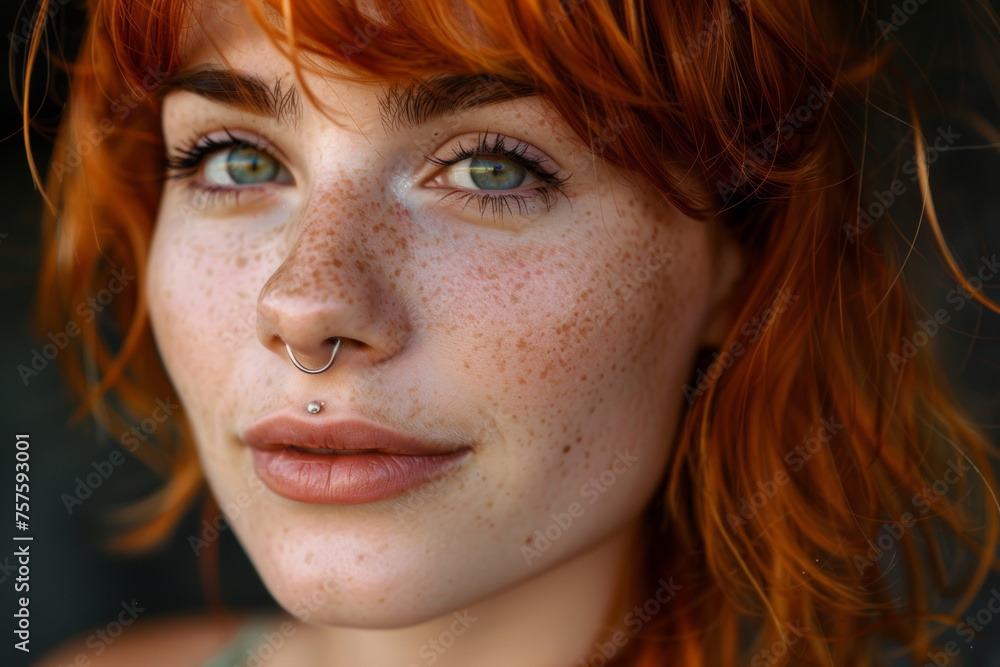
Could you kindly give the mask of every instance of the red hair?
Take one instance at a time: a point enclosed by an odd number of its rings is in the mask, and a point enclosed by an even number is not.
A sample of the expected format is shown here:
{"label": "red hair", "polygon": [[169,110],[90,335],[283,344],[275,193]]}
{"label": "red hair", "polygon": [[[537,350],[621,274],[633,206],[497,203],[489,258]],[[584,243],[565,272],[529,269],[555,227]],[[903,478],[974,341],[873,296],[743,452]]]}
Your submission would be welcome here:
{"label": "red hair", "polygon": [[[402,83],[444,72],[496,75],[537,88],[580,137],[594,141],[596,158],[627,169],[694,219],[722,216],[744,247],[748,268],[732,298],[732,325],[715,363],[700,369],[684,394],[691,400],[660,490],[648,512],[647,559],[627,575],[646,599],[671,575],[684,587],[627,645],[628,664],[638,667],[672,663],[699,666],[761,659],[768,646],[785,646],[768,664],[876,665],[884,642],[898,642],[915,657],[925,655],[948,616],[934,611],[942,596],[965,608],[991,568],[998,541],[998,508],[992,502],[991,448],[958,406],[929,353],[895,364],[901,341],[916,335],[916,316],[888,235],[869,229],[857,213],[861,176],[851,152],[866,138],[850,119],[873,89],[891,92],[892,59],[848,40],[844,25],[878,42],[876,22],[859,7],[795,0],[562,0],[466,3],[483,33],[481,43],[470,44],[467,19],[436,0],[372,0],[361,9],[348,0],[271,0],[284,25],[266,20],[262,0],[245,0],[259,22],[299,71],[324,59],[349,66],[358,78]],[[161,190],[159,100],[142,84],[177,69],[180,29],[191,20],[184,0],[89,0],[89,24],[80,57],[71,70],[71,94],[48,174],[47,255],[40,292],[56,302],[41,309],[42,327],[58,326],[115,266],[134,268],[139,280],[112,306],[122,339],[111,346],[93,322],[81,326],[79,354],[66,365],[70,384],[85,398],[83,411],[113,396],[117,410],[102,413],[110,428],[129,415],[149,414],[155,397],[172,394],[147,323],[142,277]],[[140,507],[135,517],[147,519],[116,542],[122,548],[143,548],[162,541],[202,485],[194,445],[181,419],[178,432],[134,452],[169,479],[162,492]],[[948,250],[932,203],[921,127],[911,99],[899,104],[909,111],[924,211],[947,267],[973,298],[998,313],[1000,309],[973,288]],[[939,539],[951,535],[975,560],[962,579],[947,570]],[[962,474],[945,495],[928,492],[947,471],[971,465],[976,478]],[[613,121],[615,139],[595,142]],[[99,382],[87,381],[86,365],[98,368]],[[983,2],[979,7],[996,27],[995,16]],[[112,132],[102,131],[107,118],[117,118]],[[39,45],[37,28],[29,62]]]}

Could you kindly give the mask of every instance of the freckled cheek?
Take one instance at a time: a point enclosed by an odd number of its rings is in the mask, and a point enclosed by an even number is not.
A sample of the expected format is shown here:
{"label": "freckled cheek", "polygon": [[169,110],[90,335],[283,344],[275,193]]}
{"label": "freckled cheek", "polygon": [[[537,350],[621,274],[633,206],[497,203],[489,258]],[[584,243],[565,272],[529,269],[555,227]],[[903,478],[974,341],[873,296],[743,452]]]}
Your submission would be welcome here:
{"label": "freckled cheek", "polygon": [[238,326],[253,309],[255,298],[247,288],[250,278],[247,267],[240,269],[231,264],[228,268],[213,260],[208,253],[195,249],[180,239],[161,236],[154,240],[148,272],[149,284],[148,293],[150,312],[158,346],[171,377],[183,395],[204,395],[221,386],[235,349],[232,344],[238,332],[252,333],[252,328]]}
{"label": "freckled cheek", "polygon": [[[676,403],[695,348],[706,300],[703,257],[682,258],[649,274],[622,268],[585,275],[583,271],[571,272],[557,288],[539,289],[516,308],[506,309],[506,336],[493,350],[484,345],[477,354],[480,366],[492,369],[482,377],[501,410],[518,416],[511,447],[526,452],[527,469],[521,474],[544,483],[528,484],[534,502],[544,504],[567,494],[575,496],[581,483],[613,464],[622,449],[630,445],[635,453],[643,453],[645,472],[630,473],[634,481],[653,484],[677,420],[676,410],[666,409]],[[643,278],[629,280],[630,273]]]}

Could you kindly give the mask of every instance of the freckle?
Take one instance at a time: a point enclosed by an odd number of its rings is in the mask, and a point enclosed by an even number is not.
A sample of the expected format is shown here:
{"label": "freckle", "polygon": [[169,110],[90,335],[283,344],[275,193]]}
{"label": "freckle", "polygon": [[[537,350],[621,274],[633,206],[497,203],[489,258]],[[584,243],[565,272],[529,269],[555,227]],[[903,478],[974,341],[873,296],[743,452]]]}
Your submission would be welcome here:
{"label": "freckle", "polygon": [[357,558],[357,561],[360,562],[364,560],[365,556],[364,554],[359,554]]}
{"label": "freckle", "polygon": [[563,453],[566,453],[570,451],[571,447],[570,445],[566,445],[563,449]]}
{"label": "freckle", "polygon": [[308,564],[312,563],[314,556],[313,552],[309,552],[305,557],[304,561],[307,565]]}
{"label": "freckle", "polygon": [[386,598],[380,598],[379,601],[379,603],[383,603],[385,599]]}
{"label": "freckle", "polygon": [[235,264],[237,268],[241,268],[245,267],[247,263],[247,259],[242,256],[240,256],[236,258]]}

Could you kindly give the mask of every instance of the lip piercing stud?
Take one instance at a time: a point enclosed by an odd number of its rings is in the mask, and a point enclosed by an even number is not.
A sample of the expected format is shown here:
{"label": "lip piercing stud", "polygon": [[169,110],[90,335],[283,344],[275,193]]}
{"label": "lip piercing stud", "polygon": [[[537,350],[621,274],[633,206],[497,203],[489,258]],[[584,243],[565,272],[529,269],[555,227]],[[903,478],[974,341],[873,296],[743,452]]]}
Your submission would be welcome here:
{"label": "lip piercing stud", "polygon": [[309,413],[315,414],[320,412],[324,403],[313,401],[307,405],[307,409]]}
{"label": "lip piercing stud", "polygon": [[340,338],[336,337],[333,349],[331,356],[328,362],[324,367],[315,370],[306,368],[299,363],[295,357],[290,345],[286,342],[286,350],[292,362],[299,370],[309,374],[318,374],[323,372],[330,368],[333,363],[340,346]]}

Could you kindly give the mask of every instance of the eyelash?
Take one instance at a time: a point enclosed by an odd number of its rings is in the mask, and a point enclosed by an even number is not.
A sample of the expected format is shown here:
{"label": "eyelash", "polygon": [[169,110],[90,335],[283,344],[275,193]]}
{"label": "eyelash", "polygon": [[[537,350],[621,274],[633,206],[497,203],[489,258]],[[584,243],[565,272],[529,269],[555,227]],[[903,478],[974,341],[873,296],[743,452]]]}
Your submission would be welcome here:
{"label": "eyelash", "polygon": [[[447,167],[470,158],[501,155],[515,161],[538,178],[542,185],[519,193],[493,194],[455,189],[445,195],[442,199],[454,197],[468,205],[473,200],[478,201],[481,217],[485,217],[486,209],[490,208],[494,218],[503,218],[504,210],[513,215],[511,203],[515,201],[519,214],[523,215],[528,209],[529,200],[538,198],[548,211],[554,205],[556,193],[565,195],[561,186],[568,180],[542,167],[541,160],[525,155],[530,145],[516,140],[514,146],[508,146],[506,137],[497,134],[490,142],[487,134],[480,134],[472,148],[466,148],[460,144],[449,158],[426,157],[429,163],[442,167]],[[181,180],[193,176],[198,170],[205,158],[217,152],[235,147],[252,149],[275,157],[264,144],[258,141],[236,137],[228,129],[224,129],[228,139],[202,138],[178,150],[179,155],[165,158],[163,169],[165,178]],[[231,195],[236,204],[241,192],[254,189],[254,185],[235,187],[204,183],[196,185],[192,183],[192,187],[199,191],[203,198],[199,202],[202,207],[212,203],[220,196]]]}
{"label": "eyelash", "polygon": [[[244,139],[236,136],[228,129],[224,128],[227,139],[203,137],[178,150],[179,155],[166,158],[163,163],[163,173],[165,178],[180,180],[192,177],[197,172],[205,158],[217,152],[233,148],[249,148],[277,159],[264,143],[253,139]],[[257,190],[258,186],[246,185],[238,187],[225,186],[209,183],[196,184],[192,182],[189,186],[199,195],[198,208],[204,208],[216,202],[220,196],[231,196],[233,204],[238,203],[241,192]]]}
{"label": "eyelash", "polygon": [[233,147],[249,147],[264,153],[270,154],[265,148],[252,140],[239,139],[226,129],[227,139],[204,138],[187,147],[179,149],[180,156],[168,157],[163,164],[167,177],[179,179],[193,175],[205,157],[216,152]]}
{"label": "eyelash", "polygon": [[427,162],[443,167],[449,166],[470,158],[477,157],[502,155],[516,162],[536,176],[543,185],[523,192],[494,195],[479,191],[453,190],[441,198],[455,197],[468,203],[474,199],[478,200],[481,216],[485,216],[487,207],[491,207],[494,218],[498,215],[502,220],[504,209],[512,215],[511,201],[516,202],[519,215],[528,210],[528,200],[535,198],[540,199],[547,211],[555,204],[555,194],[565,194],[561,187],[567,179],[543,168],[540,160],[525,155],[530,145],[517,140],[512,148],[507,146],[505,137],[497,134],[491,143],[487,134],[480,134],[473,148],[466,148],[459,144],[450,158],[442,159],[434,157],[426,157]]}

